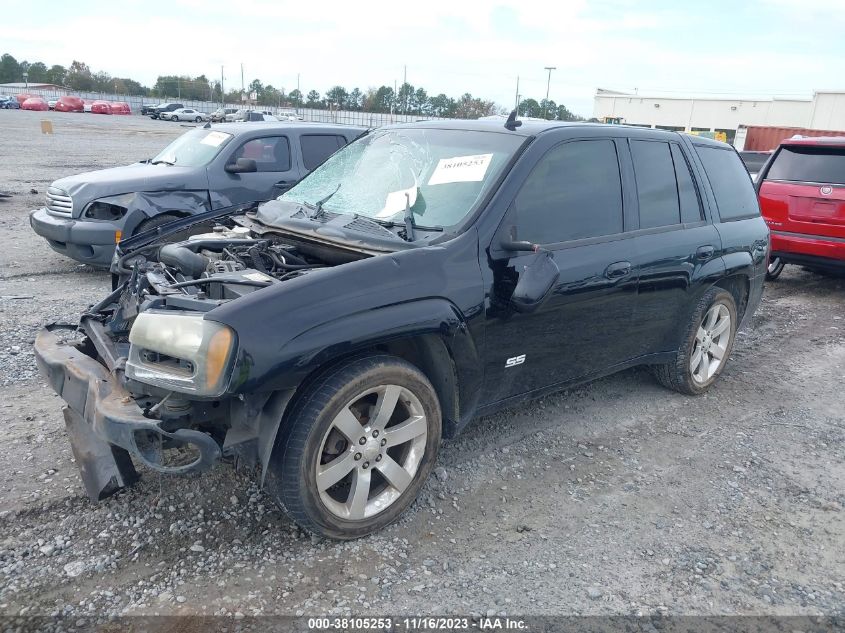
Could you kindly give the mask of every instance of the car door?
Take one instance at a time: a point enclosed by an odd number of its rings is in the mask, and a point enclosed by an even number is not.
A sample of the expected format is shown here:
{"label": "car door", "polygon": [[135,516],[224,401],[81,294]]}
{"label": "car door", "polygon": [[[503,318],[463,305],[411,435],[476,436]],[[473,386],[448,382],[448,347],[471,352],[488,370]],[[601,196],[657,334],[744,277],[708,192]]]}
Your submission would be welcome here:
{"label": "car door", "polygon": [[[586,377],[624,362],[631,354],[626,332],[633,314],[637,285],[633,242],[625,232],[625,206],[617,140],[610,138],[566,140],[547,151],[533,168],[516,195],[490,247],[485,338],[485,391],[481,401],[489,403]],[[533,314],[516,313],[509,300],[525,269],[538,256],[534,253],[503,251],[499,245],[511,231],[516,239],[541,244],[551,253],[561,274],[546,301]]]}
{"label": "car door", "polygon": [[[291,159],[291,143],[288,135],[275,133],[254,137],[237,144],[225,163],[222,178],[225,184],[226,193],[232,204],[269,200],[279,196],[295,184],[299,177]],[[225,171],[225,165],[234,165],[240,157],[255,160],[257,171],[253,172],[233,174]]]}
{"label": "car door", "polygon": [[697,288],[709,278],[715,279],[723,273],[721,239],[714,225],[706,219],[702,202],[703,198],[690,167],[691,163],[680,143],[663,139],[630,138],[628,148],[634,174],[638,225],[635,235],[636,252],[634,261],[639,273],[638,300],[630,331],[637,356],[670,351],[677,347],[679,333],[686,324],[697,294]]}

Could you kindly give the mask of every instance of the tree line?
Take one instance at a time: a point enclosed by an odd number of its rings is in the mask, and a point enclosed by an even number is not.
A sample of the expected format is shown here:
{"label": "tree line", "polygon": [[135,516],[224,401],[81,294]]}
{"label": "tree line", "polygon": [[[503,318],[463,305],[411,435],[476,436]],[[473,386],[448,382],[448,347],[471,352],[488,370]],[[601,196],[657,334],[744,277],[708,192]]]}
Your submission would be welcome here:
{"label": "tree line", "polygon": [[[245,94],[255,93],[256,100],[247,102],[253,105],[283,107],[346,110],[472,119],[495,114],[504,114],[510,109],[499,106],[493,102],[466,93],[456,98],[443,94],[431,95],[423,88],[404,83],[396,89],[385,85],[364,90],[336,85],[323,94],[313,89],[306,92],[295,89],[288,92],[255,79],[246,87]],[[11,54],[5,53],[0,58],[0,83],[21,82],[26,71],[29,83],[49,83],[84,92],[104,92],[129,95],[201,101],[240,103],[244,93],[239,89],[231,89],[222,94],[223,87],[219,79],[210,79],[203,74],[198,76],[160,75],[152,87],[148,87],[130,78],[114,77],[104,71],[93,71],[86,63],[74,60],[68,68],[58,65],[47,66],[44,62],[17,61]],[[527,98],[519,103],[520,116],[569,121],[582,119],[568,110],[564,105],[550,101]]]}

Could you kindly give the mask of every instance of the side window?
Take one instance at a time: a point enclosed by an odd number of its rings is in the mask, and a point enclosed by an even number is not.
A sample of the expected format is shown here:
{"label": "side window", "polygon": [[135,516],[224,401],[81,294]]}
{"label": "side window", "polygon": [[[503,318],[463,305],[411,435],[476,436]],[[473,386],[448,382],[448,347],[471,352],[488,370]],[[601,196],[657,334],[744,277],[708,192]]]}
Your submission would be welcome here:
{"label": "side window", "polygon": [[302,135],[300,138],[300,144],[305,168],[310,171],[321,164],[332,154],[340,148],[346,145],[346,138],[340,135]]}
{"label": "side window", "polygon": [[630,144],[634,166],[639,205],[640,228],[652,228],[680,224],[680,213],[675,171],[669,144],[665,142],[645,141],[632,140]]}
{"label": "side window", "polygon": [[281,172],[290,170],[291,166],[289,140],[283,136],[275,136],[273,137],[265,137],[251,140],[243,144],[232,156],[229,163],[233,164],[240,158],[255,159],[258,172]]}
{"label": "side window", "polygon": [[623,214],[621,181],[616,146],[612,140],[587,140],[565,143],[549,151],[534,168],[515,199],[514,207],[518,239],[547,244],[619,233],[623,231]]}
{"label": "side window", "polygon": [[733,149],[702,146],[696,146],[696,150],[703,164],[713,191],[721,220],[726,221],[759,215],[759,208],[755,192],[748,173],[741,160]]}
{"label": "side window", "polygon": [[677,144],[670,144],[676,174],[681,215],[681,221],[684,223],[692,223],[702,221],[702,210],[696,187],[688,164],[680,148]]}

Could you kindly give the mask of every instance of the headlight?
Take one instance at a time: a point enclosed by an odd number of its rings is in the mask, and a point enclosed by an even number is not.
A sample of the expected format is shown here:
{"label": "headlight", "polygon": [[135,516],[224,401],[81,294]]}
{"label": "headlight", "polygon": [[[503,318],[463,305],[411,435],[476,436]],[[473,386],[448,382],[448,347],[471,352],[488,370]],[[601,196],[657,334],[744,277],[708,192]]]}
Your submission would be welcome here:
{"label": "headlight", "polygon": [[147,311],[138,315],[131,329],[129,338],[131,345],[125,372],[128,377],[137,381],[176,391],[206,396],[220,396],[225,390],[236,340],[234,332],[228,327],[219,323],[203,319],[202,315],[188,315],[157,311]]}
{"label": "headlight", "polygon": [[96,201],[89,204],[84,211],[84,217],[96,220],[106,220],[115,221],[120,219],[127,213],[127,208],[119,205],[101,201]]}

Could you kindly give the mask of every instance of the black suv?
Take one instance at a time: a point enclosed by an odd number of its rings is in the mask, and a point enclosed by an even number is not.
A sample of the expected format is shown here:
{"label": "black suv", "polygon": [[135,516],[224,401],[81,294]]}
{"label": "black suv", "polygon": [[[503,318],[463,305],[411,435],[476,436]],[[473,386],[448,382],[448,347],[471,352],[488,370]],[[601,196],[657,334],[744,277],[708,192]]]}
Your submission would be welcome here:
{"label": "black suv", "polygon": [[185,107],[180,103],[169,103],[165,104],[160,104],[147,111],[151,119],[160,119],[162,114],[172,112],[176,110]]}
{"label": "black suv", "polygon": [[739,325],[751,317],[761,298],[770,240],[747,172],[733,148],[715,141],[664,131],[605,125],[518,122],[511,117],[507,123],[437,121],[381,128],[341,150],[280,198],[249,209],[207,212],[120,242],[114,263],[115,291],[81,317],[81,341],[67,342],[55,325],[36,337],[38,365],[64,399],[67,428],[88,494],[98,500],[137,478],[133,460],[159,472],[184,473],[206,469],[223,457],[255,468],[266,490],[300,525],[316,533],[340,539],[362,536],[393,522],[414,499],[433,466],[442,437],[453,437],[474,417],[636,365],[651,365],[660,383],[688,395],[705,393],[723,371]]}

